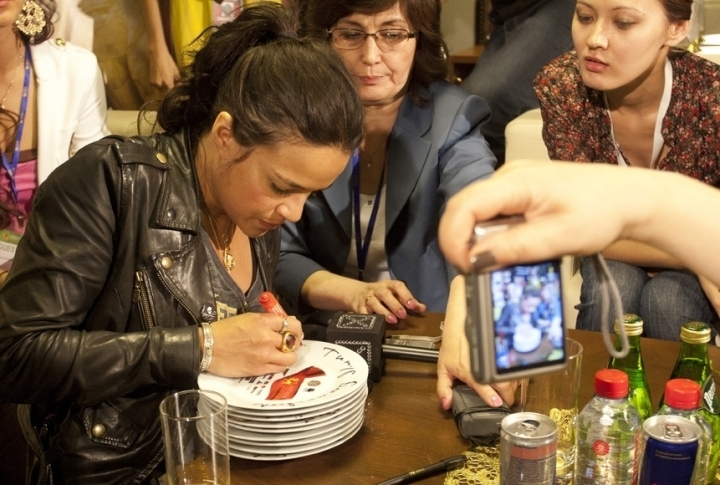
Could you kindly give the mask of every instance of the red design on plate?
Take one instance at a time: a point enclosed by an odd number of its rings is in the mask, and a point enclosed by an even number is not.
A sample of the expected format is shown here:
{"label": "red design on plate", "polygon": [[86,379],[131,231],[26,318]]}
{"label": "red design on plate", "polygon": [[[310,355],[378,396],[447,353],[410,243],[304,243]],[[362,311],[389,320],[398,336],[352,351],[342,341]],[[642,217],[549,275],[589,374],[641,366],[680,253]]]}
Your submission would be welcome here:
{"label": "red design on plate", "polygon": [[296,394],[304,380],[309,377],[320,376],[326,375],[323,370],[313,366],[310,366],[295,374],[278,379],[272,383],[270,391],[267,400],[281,400],[292,399]]}

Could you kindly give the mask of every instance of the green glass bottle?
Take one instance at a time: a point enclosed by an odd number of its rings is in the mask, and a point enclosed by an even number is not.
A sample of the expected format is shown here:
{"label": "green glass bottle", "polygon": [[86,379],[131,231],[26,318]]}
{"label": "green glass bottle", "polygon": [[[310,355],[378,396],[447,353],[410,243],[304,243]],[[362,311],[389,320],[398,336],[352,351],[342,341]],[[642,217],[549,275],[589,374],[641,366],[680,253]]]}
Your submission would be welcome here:
{"label": "green glass bottle", "polygon": [[[637,314],[624,314],[624,320],[625,330],[628,337],[629,351],[626,357],[622,358],[611,357],[606,368],[622,370],[629,376],[629,393],[628,398],[630,402],[637,410],[643,420],[652,415],[652,401],[646,376],[641,352],[640,337],[643,331],[643,321]],[[618,323],[616,320],[614,330],[616,335],[615,342],[615,349],[620,350],[622,345],[619,335]]]}
{"label": "green glass bottle", "polygon": [[[710,452],[710,459],[708,471],[707,483],[713,483],[716,475],[720,458],[720,404],[717,397],[715,383],[706,345],[711,340],[711,330],[708,324],[696,321],[689,321],[682,326],[681,335],[682,346],[672,373],[670,379],[685,378],[697,382],[701,387],[701,413],[710,424],[713,436],[713,441]],[[660,407],[664,404],[661,398]]]}

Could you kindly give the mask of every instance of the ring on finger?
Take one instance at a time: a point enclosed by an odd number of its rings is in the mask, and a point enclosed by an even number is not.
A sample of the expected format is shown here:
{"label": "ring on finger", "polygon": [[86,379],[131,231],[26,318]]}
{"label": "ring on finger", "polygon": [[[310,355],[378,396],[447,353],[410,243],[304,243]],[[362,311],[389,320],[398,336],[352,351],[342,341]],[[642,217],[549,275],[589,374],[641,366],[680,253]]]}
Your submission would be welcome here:
{"label": "ring on finger", "polygon": [[282,341],[280,349],[281,351],[286,353],[295,351],[298,341],[297,337],[295,333],[290,331],[285,331],[281,333]]}
{"label": "ring on finger", "polygon": [[282,322],[282,326],[279,332],[279,333],[283,334],[282,333],[286,332],[289,325],[287,318],[283,318]]}

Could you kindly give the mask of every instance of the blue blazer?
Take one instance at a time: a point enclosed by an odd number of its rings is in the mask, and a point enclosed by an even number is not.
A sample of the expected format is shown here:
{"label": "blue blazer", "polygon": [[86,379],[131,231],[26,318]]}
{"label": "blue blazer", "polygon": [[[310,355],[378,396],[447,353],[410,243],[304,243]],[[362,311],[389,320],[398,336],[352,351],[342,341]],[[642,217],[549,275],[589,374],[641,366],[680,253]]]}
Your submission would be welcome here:
{"label": "blue blazer", "polygon": [[[403,280],[417,300],[428,305],[429,311],[444,312],[449,292],[449,283],[457,273],[445,260],[438,246],[437,231],[440,217],[449,198],[468,184],[491,175],[496,161],[480,131],[481,125],[490,118],[490,110],[485,101],[447,82],[437,82],[431,86],[426,94],[430,101],[424,106],[418,106],[407,95],[402,103],[390,137],[386,197],[386,251],[392,279]],[[275,289],[295,313],[304,313],[311,309],[300,301],[300,289],[311,273],[324,269],[337,274],[342,274],[351,246],[352,202],[352,166],[349,162],[344,171],[329,188],[310,196],[305,205],[302,217],[297,223],[284,223],[282,230],[281,254],[274,280]]]}

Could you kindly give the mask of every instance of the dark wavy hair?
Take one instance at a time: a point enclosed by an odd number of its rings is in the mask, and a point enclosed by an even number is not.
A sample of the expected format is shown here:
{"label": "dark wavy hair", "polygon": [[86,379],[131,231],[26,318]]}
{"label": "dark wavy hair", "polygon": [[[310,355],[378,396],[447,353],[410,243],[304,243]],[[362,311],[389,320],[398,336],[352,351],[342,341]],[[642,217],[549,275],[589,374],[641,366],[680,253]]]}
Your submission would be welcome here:
{"label": "dark wavy hair", "polygon": [[693,0],[660,0],[666,12],[668,19],[673,22],[689,20],[691,16]]}
{"label": "dark wavy hair", "polygon": [[226,110],[233,118],[234,137],[239,144],[248,148],[260,145],[271,145],[288,139],[302,140],[317,146],[334,146],[350,151],[359,144],[362,134],[362,106],[352,78],[344,64],[327,43],[298,37],[299,22],[296,12],[273,2],[265,2],[244,9],[235,20],[210,30],[203,47],[195,52],[191,63],[180,83],[167,93],[158,111],[158,124],[169,133],[187,129],[193,144],[213,123],[219,113]]}
{"label": "dark wavy hair", "polygon": [[304,22],[307,35],[328,40],[328,32],[340,19],[356,13],[371,15],[391,9],[397,4],[413,29],[419,31],[417,49],[409,82],[409,94],[417,104],[423,104],[427,101],[423,96],[423,92],[433,83],[447,78],[448,70],[447,48],[440,31],[440,19],[441,5],[440,0],[306,0]]}

